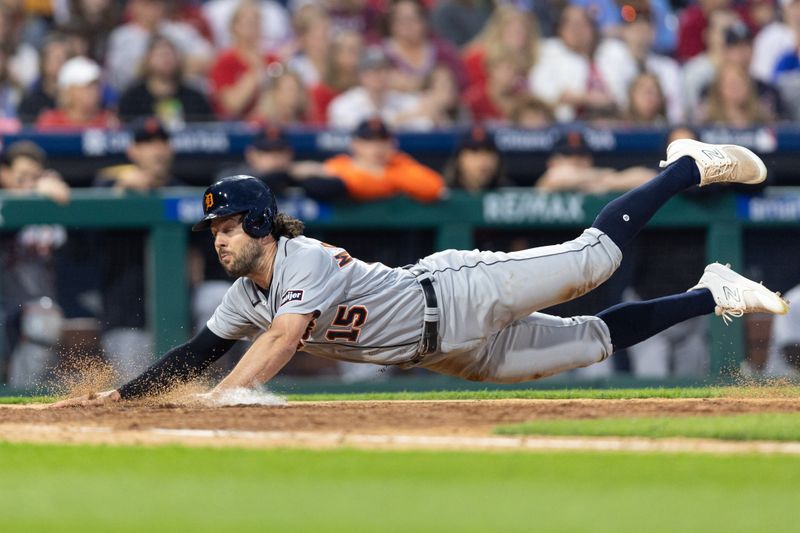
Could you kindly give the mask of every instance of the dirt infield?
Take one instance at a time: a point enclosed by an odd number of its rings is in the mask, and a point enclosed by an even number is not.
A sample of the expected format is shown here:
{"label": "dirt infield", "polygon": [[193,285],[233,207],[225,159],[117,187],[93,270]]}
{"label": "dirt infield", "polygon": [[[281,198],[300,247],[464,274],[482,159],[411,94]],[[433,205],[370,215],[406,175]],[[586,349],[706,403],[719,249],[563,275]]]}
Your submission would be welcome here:
{"label": "dirt infield", "polygon": [[[263,447],[286,446],[313,447],[349,446],[373,448],[455,448],[500,449],[530,448],[543,449],[619,449],[619,442],[628,442],[627,448],[646,450],[664,448],[642,445],[647,439],[535,439],[492,436],[490,431],[498,425],[545,419],[651,416],[693,416],[777,412],[800,412],[800,401],[787,398],[718,398],[710,399],[572,400],[527,400],[299,402],[286,405],[212,408],[171,405],[122,404],[117,406],[93,408],[42,409],[38,406],[0,406],[0,441],[29,442],[77,442],[119,444],[189,444],[194,445]],[[677,451],[699,451],[681,444]],[[742,451],[754,451],[745,443],[738,443]]]}

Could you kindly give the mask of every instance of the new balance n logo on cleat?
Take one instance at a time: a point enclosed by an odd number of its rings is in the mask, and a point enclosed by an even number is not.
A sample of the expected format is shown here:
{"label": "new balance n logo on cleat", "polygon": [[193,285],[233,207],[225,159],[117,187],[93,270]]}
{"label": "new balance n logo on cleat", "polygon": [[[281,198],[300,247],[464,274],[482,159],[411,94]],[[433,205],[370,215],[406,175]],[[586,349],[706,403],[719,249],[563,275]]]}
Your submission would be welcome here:
{"label": "new balance n logo on cleat", "polygon": [[739,303],[743,303],[742,302],[738,289],[732,289],[727,286],[723,286],[723,292],[726,299],[735,301]]}
{"label": "new balance n logo on cleat", "polygon": [[719,150],[715,149],[703,149],[702,152],[704,154],[708,157],[711,158],[715,158],[724,160],[728,158]]}

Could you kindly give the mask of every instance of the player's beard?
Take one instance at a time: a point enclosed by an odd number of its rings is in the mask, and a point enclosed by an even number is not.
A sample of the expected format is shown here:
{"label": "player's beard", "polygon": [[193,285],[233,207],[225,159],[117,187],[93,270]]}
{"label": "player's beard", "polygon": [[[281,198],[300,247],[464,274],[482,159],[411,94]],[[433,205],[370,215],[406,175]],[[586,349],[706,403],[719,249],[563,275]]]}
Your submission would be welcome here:
{"label": "player's beard", "polygon": [[256,271],[263,256],[263,249],[256,240],[251,239],[245,245],[239,254],[233,255],[231,263],[227,266],[221,262],[224,270],[231,277],[236,278],[245,276],[250,273]]}

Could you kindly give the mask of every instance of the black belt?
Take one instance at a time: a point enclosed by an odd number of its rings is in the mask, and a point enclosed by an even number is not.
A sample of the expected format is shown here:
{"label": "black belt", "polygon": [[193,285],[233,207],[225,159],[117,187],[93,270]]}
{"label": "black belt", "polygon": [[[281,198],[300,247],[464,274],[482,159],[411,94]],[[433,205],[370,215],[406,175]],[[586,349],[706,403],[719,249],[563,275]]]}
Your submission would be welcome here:
{"label": "black belt", "polygon": [[422,343],[418,352],[410,362],[412,365],[420,362],[425,355],[438,351],[438,330],[439,314],[437,297],[433,286],[433,282],[432,278],[428,272],[413,265],[407,265],[402,268],[410,271],[415,277],[422,288],[425,300],[425,306],[422,339]]}
{"label": "black belt", "polygon": [[438,309],[438,303],[432,281],[430,277],[423,277],[418,280],[422,288],[425,299],[425,313],[421,348],[419,353],[419,357],[429,354],[438,350],[438,322],[439,318]]}

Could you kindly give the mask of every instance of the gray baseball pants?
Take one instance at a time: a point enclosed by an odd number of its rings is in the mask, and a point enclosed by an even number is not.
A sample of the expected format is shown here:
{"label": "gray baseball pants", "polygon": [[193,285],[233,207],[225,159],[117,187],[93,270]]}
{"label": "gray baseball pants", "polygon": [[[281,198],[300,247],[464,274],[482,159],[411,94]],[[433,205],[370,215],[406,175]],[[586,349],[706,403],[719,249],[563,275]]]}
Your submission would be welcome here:
{"label": "gray baseball pants", "polygon": [[602,361],[613,353],[608,328],[601,319],[591,316],[563,318],[545,314],[537,311],[581,296],[607,280],[619,266],[623,254],[609,237],[596,228],[589,228],[578,238],[561,244],[508,253],[497,252],[448,250],[423,258],[417,265],[431,273],[439,304],[439,351],[426,356],[418,365],[436,372],[476,381],[511,383],[537,379]]}

